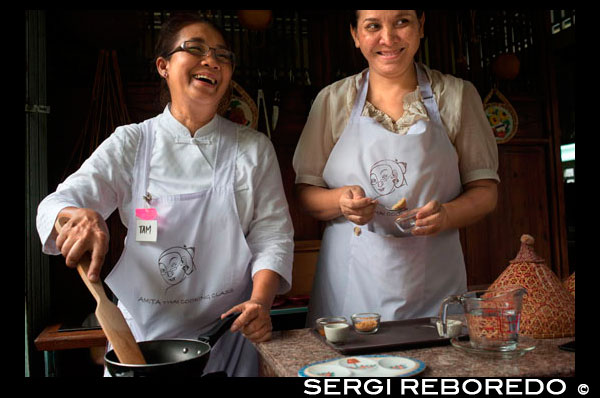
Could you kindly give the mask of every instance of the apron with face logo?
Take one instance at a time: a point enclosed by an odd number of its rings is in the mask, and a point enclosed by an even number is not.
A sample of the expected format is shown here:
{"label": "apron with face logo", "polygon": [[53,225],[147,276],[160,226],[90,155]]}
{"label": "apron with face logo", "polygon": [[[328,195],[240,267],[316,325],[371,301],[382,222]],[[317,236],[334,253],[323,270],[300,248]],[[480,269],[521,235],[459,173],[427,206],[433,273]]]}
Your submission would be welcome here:
{"label": "apron with face logo", "polygon": [[[219,139],[211,187],[199,192],[169,195],[146,200],[151,157],[155,138],[153,118],[141,124],[142,131],[134,168],[132,192],[136,208],[152,207],[156,209],[158,221],[158,235],[156,243],[136,241],[136,217],[132,215],[122,256],[106,279],[106,283],[119,300],[119,305],[137,341],[171,338],[195,338],[210,329],[223,312],[240,303],[249,299],[251,291],[250,261],[252,257],[241,228],[235,202],[234,190],[237,143],[235,126],[222,119],[218,120]],[[216,343],[205,371],[212,371],[211,362],[218,362],[217,370],[227,370],[230,375],[234,373],[241,355],[251,345],[240,333],[227,333]]]}
{"label": "apron with face logo", "polygon": [[425,71],[416,64],[419,87],[430,121],[418,120],[404,136],[392,133],[368,116],[361,116],[368,90],[368,71],[365,75],[347,126],[332,151],[322,176],[330,189],[348,185],[358,185],[363,188],[367,197],[376,198],[380,204],[372,221],[355,232],[355,225],[342,216],[329,222],[324,232],[311,299],[308,320],[310,326],[317,317],[342,315],[348,318],[355,312],[379,312],[384,320],[399,320],[437,315],[440,303],[447,295],[462,293],[466,288],[466,274],[458,230],[445,231],[435,236],[415,236],[403,233],[394,225],[395,216],[384,208],[390,208],[402,198],[406,198],[408,209],[419,207],[434,199],[444,203],[457,197],[461,191],[457,154],[446,133]]}

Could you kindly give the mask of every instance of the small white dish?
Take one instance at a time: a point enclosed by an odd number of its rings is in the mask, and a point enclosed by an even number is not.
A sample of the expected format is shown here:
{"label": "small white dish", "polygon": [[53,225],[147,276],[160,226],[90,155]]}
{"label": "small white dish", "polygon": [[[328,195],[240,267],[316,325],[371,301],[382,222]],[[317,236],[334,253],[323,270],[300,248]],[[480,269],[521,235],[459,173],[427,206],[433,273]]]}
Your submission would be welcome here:
{"label": "small white dish", "polygon": [[328,324],[324,325],[324,330],[326,339],[331,342],[337,344],[342,343],[346,341],[349,335],[350,326],[346,323],[336,323],[332,324]]}
{"label": "small white dish", "polygon": [[307,376],[316,377],[348,377],[354,375],[351,371],[343,367],[330,363],[326,363],[322,364],[318,364],[311,366],[307,367],[304,371]]}
{"label": "small white dish", "polygon": [[463,325],[461,321],[451,319],[447,319],[447,332],[444,336],[443,329],[443,325],[441,320],[437,320],[436,324],[438,333],[440,337],[452,338],[458,336],[462,334],[462,329]]}
{"label": "small white dish", "polygon": [[390,370],[395,372],[400,375],[406,373],[408,373],[416,369],[420,364],[409,358],[403,357],[389,356],[391,357],[384,357],[378,361],[378,365],[384,369]]}
{"label": "small white dish", "polygon": [[376,362],[370,359],[363,357],[348,357],[344,358],[338,362],[339,365],[356,372],[361,372],[370,370],[374,369],[378,366]]}

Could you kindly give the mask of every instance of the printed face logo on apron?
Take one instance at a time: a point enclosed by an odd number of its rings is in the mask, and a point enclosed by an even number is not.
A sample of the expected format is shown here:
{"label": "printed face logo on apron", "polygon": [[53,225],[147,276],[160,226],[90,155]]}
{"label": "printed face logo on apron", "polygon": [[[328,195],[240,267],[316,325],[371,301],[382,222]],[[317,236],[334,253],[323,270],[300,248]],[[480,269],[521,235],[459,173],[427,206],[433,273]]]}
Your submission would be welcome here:
{"label": "printed face logo on apron", "polygon": [[168,286],[165,290],[165,292],[170,288],[180,283],[196,269],[193,258],[195,251],[195,247],[186,247],[185,245],[182,247],[173,247],[166,250],[161,254],[158,260],[158,267],[160,271],[160,274]]}
{"label": "printed face logo on apron", "polygon": [[370,179],[371,185],[376,194],[373,199],[393,193],[396,188],[400,188],[405,185],[408,185],[405,176],[407,165],[406,163],[395,160],[384,159],[377,162],[370,167]]}

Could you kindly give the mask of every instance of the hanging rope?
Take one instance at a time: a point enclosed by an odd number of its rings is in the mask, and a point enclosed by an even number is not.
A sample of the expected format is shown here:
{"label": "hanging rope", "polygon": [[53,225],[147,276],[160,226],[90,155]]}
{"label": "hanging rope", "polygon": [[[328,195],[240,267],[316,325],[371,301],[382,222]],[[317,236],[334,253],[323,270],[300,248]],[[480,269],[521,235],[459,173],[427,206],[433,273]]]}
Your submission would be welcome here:
{"label": "hanging rope", "polygon": [[130,123],[130,119],[125,102],[121,78],[116,51],[103,49],[99,51],[97,66],[94,79],[90,106],[82,132],[79,136],[64,173],[62,179],[78,169],[81,165],[104,140],[119,126]]}

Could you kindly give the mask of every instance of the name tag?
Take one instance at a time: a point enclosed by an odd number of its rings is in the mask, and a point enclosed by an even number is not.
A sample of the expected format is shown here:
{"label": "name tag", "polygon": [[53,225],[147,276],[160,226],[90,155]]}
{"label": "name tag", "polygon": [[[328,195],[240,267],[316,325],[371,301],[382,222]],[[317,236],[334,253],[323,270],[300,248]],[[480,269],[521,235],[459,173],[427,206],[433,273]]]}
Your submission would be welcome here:
{"label": "name tag", "polygon": [[136,241],[149,242],[157,242],[158,222],[156,219],[156,209],[136,209]]}

